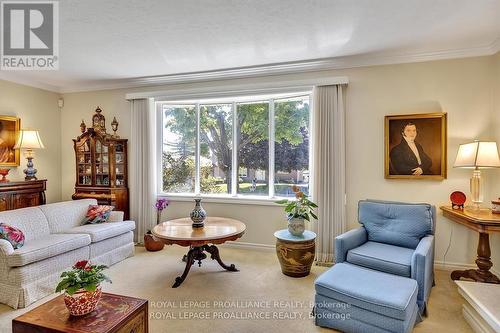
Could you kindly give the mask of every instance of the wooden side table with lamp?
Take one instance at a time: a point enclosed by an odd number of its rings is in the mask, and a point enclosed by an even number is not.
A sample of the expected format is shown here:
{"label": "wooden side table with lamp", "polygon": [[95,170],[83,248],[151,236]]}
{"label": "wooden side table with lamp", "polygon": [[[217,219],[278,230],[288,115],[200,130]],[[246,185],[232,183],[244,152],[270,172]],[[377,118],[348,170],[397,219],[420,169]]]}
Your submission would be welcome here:
{"label": "wooden side table with lamp", "polygon": [[41,205],[46,204],[46,198],[45,193],[47,180],[44,179],[38,180],[36,176],[37,171],[34,167],[33,162],[34,156],[33,149],[43,149],[44,147],[38,131],[24,129],[20,131],[13,149],[20,150],[25,150],[27,162],[27,166],[24,172],[26,176],[24,181],[11,181],[6,179],[9,169],[4,169],[0,173],[3,177],[0,181],[0,211],[10,210]]}
{"label": "wooden side table with lamp", "polygon": [[472,207],[458,208],[450,206],[444,206],[440,207],[444,216],[455,222],[463,225],[479,233],[479,240],[477,250],[477,258],[475,262],[479,269],[457,270],[452,272],[450,277],[454,280],[458,280],[461,278],[466,278],[481,282],[500,284],[500,279],[489,271],[493,265],[490,258],[491,254],[489,239],[489,233],[496,232],[500,232],[500,214],[495,213],[489,208],[481,208],[480,206],[483,201],[481,168],[496,168],[500,167],[500,160],[496,142],[484,142],[476,141],[474,142],[460,145],[454,167],[465,168],[473,168],[474,172],[470,182]]}

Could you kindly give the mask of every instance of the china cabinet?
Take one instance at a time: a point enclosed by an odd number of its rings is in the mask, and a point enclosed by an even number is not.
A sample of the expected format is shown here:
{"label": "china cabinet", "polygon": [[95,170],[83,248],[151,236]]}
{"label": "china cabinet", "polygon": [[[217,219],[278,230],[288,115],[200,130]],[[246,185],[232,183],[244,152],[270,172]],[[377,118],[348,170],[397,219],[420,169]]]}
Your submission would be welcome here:
{"label": "china cabinet", "polygon": [[[75,192],[72,199],[93,198],[97,199],[99,204],[113,205],[115,210],[124,211],[126,219],[129,215],[129,210],[127,150],[127,139],[122,139],[117,136],[106,133],[105,122],[105,118],[100,108],[97,108],[92,120],[92,127],[87,128],[83,120],[80,126],[81,131],[81,135],[73,139],[76,162],[76,175]],[[119,124],[114,121],[112,125],[115,132]]]}

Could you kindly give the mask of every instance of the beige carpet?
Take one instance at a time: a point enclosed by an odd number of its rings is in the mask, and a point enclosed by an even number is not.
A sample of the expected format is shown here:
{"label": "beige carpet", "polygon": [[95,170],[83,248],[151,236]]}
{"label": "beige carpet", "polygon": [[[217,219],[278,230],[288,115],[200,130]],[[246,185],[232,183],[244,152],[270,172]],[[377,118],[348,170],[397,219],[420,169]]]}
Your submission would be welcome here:
{"label": "beige carpet", "polygon": [[[330,330],[316,327],[309,315],[314,294],[313,281],[325,268],[314,266],[311,273],[308,277],[296,279],[285,276],[281,273],[275,253],[270,251],[255,251],[221,247],[221,256],[226,263],[235,263],[241,272],[227,272],[222,270],[215,261],[205,260],[200,268],[195,264],[186,280],[177,290],[170,288],[175,279],[182,271],[185,265],[179,260],[187,249],[171,245],[160,252],[152,253],[147,252],[141,247],[136,247],[136,256],[113,266],[108,272],[114,283],[104,285],[105,291],[148,299],[150,303],[150,332],[201,332],[205,333],[218,332],[258,333],[269,332],[334,332]],[[429,307],[429,316],[421,323],[416,326],[414,332],[418,333],[431,332],[472,332],[461,313],[461,299],[454,284],[449,278],[449,271],[436,271],[436,281],[437,285],[432,291]],[[0,332],[11,332],[11,320],[17,316],[55,296],[53,295],[36,303],[28,308],[15,311],[4,305],[0,305]]]}

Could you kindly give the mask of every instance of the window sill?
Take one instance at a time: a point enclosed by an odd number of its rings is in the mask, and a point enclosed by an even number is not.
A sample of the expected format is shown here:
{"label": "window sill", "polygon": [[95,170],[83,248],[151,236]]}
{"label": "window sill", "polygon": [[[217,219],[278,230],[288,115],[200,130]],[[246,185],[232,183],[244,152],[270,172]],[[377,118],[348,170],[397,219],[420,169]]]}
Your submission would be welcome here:
{"label": "window sill", "polygon": [[196,199],[202,199],[203,203],[210,203],[233,204],[255,205],[268,206],[274,206],[282,209],[282,207],[275,203],[278,200],[287,198],[281,197],[277,197],[273,198],[253,196],[221,196],[199,195],[177,194],[173,194],[161,193],[156,196],[168,198],[171,201],[186,202],[190,202]]}

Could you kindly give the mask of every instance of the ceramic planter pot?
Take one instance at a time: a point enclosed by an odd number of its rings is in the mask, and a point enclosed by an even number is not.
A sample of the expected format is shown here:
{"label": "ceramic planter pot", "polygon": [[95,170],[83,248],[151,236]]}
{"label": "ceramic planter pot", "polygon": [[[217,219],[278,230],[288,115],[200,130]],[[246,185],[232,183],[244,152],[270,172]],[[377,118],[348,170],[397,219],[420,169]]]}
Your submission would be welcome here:
{"label": "ceramic planter pot", "polygon": [[164,247],[164,243],[161,241],[155,240],[150,230],[144,236],[144,245],[147,251],[154,252],[162,250]]}
{"label": "ceramic planter pot", "polygon": [[290,218],[288,221],[288,229],[291,234],[295,236],[299,236],[303,234],[305,230],[305,223],[303,218]]}
{"label": "ceramic planter pot", "polygon": [[71,315],[76,316],[82,316],[87,314],[95,310],[100,299],[102,294],[101,288],[99,285],[94,292],[89,292],[83,289],[78,290],[77,292],[72,295],[65,293],[64,296],[64,300],[65,304],[69,311]]}

